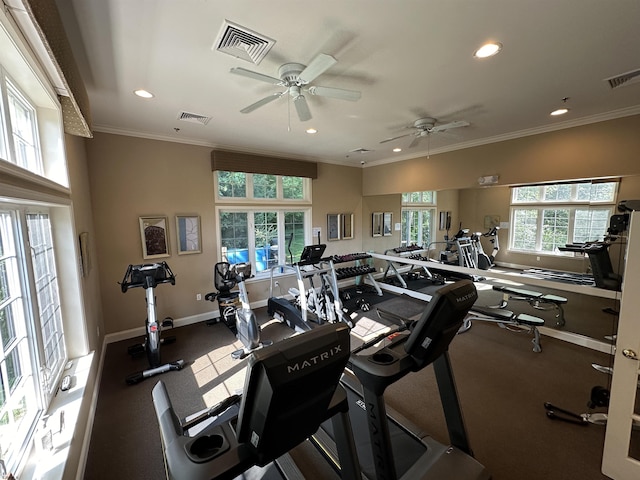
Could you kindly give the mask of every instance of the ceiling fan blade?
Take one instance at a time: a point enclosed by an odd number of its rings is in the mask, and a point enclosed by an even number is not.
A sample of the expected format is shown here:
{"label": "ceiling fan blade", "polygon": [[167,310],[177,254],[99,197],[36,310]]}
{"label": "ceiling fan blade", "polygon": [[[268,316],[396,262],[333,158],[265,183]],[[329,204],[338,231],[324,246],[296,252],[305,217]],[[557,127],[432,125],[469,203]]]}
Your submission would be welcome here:
{"label": "ceiling fan blade", "polygon": [[299,94],[294,100],[294,104],[299,118],[301,122],[307,121],[312,118],[308,105],[304,96]]}
{"label": "ceiling fan blade", "polygon": [[230,70],[230,73],[232,73],[264,82],[277,85],[282,85],[282,80],[277,78],[266,75],[239,67],[235,67]]}
{"label": "ceiling fan blade", "polygon": [[409,145],[408,148],[413,148],[417,146],[420,142],[423,137],[422,135],[417,135],[412,141]]}
{"label": "ceiling fan blade", "polygon": [[390,138],[384,140],[379,143],[384,143],[392,141],[409,136],[417,135],[414,133],[409,133],[407,134],[406,134]]}
{"label": "ceiling fan blade", "polygon": [[463,121],[456,121],[449,123],[435,126],[429,129],[429,132],[437,132],[444,131],[449,129],[462,127],[469,126],[469,122]]}
{"label": "ceiling fan blade", "polygon": [[330,55],[322,53],[314,58],[309,64],[298,76],[300,83],[304,85],[311,82],[338,61]]}
{"label": "ceiling fan blade", "polygon": [[249,113],[281,97],[285,92],[278,92],[262,99],[240,110],[241,113]]}
{"label": "ceiling fan blade", "polygon": [[307,90],[313,95],[327,97],[346,100],[353,101],[358,101],[361,97],[361,92],[357,91],[328,87],[316,86],[312,86]]}

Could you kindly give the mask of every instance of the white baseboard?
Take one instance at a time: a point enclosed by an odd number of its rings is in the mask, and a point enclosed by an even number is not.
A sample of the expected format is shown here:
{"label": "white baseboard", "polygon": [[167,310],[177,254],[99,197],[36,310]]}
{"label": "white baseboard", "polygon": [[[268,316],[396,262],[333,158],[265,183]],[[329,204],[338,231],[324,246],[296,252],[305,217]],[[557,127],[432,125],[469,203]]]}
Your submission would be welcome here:
{"label": "white baseboard", "polygon": [[[137,337],[141,337],[145,335],[145,325],[135,328],[114,333],[108,334],[105,337],[105,343],[108,344]],[[177,327],[185,326],[213,319],[219,317],[219,311],[216,310],[173,320],[174,328]]]}

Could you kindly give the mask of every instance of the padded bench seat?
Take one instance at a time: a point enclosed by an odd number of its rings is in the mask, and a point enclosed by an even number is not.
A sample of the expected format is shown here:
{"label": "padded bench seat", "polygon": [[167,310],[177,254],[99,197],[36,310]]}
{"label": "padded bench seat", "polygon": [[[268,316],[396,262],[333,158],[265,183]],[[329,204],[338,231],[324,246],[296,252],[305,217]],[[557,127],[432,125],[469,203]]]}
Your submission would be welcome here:
{"label": "padded bench seat", "polygon": [[551,304],[553,309],[557,309],[556,319],[557,317],[556,326],[565,326],[564,311],[562,305],[567,303],[568,299],[561,296],[550,294],[544,294],[540,292],[531,290],[499,285],[493,285],[493,290],[502,292],[505,296],[505,298],[500,306],[502,308],[506,307],[508,299],[521,300],[525,300],[534,308],[541,310],[548,310],[549,308],[543,304]]}
{"label": "padded bench seat", "polygon": [[509,329],[513,331],[523,331],[523,328],[533,333],[534,337],[532,340],[534,352],[538,353],[542,351],[540,340],[540,335],[537,327],[545,325],[544,319],[523,313],[515,314],[512,311],[500,308],[473,305],[465,322],[467,331],[471,326],[471,321],[474,320],[495,322],[503,328],[514,327]]}

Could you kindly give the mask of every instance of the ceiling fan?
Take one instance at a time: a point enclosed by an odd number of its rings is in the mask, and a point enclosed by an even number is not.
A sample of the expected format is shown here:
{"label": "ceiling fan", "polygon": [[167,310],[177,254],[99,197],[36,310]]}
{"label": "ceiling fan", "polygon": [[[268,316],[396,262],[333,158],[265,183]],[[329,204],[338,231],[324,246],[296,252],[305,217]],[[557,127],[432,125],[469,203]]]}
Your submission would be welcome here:
{"label": "ceiling fan", "polygon": [[463,121],[454,121],[446,124],[436,125],[437,120],[434,118],[426,117],[417,120],[411,125],[407,127],[416,130],[413,132],[386,139],[379,143],[386,143],[401,138],[411,136],[415,137],[412,141],[408,148],[414,147],[419,143],[422,138],[427,137],[431,134],[457,128],[469,126],[469,122]]}
{"label": "ceiling fan", "polygon": [[278,78],[266,75],[239,67],[233,68],[229,72],[286,88],[284,91],[274,93],[242,109],[240,113],[249,113],[279,98],[288,93],[293,100],[300,121],[306,121],[312,118],[306,99],[303,93],[305,91],[312,95],[355,101],[360,100],[361,92],[339,88],[315,86],[309,84],[338,61],[330,55],[321,53],[314,58],[307,66],[297,63],[286,63],[279,67]]}

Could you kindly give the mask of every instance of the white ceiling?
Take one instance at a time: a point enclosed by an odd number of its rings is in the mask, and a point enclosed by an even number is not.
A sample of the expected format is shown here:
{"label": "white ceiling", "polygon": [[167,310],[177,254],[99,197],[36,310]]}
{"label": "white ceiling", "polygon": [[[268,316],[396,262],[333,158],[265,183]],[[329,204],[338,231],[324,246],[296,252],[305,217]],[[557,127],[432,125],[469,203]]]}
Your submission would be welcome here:
{"label": "white ceiling", "polygon": [[[405,159],[430,154],[640,113],[640,81],[613,90],[605,79],[640,68],[640,0],[326,0],[319,2],[284,0],[135,0],[58,0],[58,5],[90,97],[94,130],[169,140],[256,153],[265,153],[356,166]],[[239,110],[283,88],[230,73],[231,68],[240,67],[277,78],[279,65],[290,62],[308,64],[319,52],[333,55],[339,62],[317,78],[312,84],[362,91],[362,98],[356,102],[306,95],[313,119],[301,123],[286,95],[246,115]],[[257,65],[212,49],[226,19],[277,41],[265,58]],[[424,116],[435,117],[440,124],[461,120],[470,126],[433,134],[409,150],[412,136],[381,144],[385,139],[414,131],[405,127]],[[489,39],[505,45],[499,55],[482,61],[473,57],[474,50]],[[183,112],[212,118],[206,125],[178,120]],[[549,117],[550,112],[561,105],[564,96],[570,112],[562,117]],[[132,94],[138,87],[154,92],[155,98],[145,101]],[[304,133],[309,126],[319,130],[314,136]],[[398,155],[390,152],[395,145],[404,148]],[[351,153],[360,148],[371,150],[367,153]]]}

